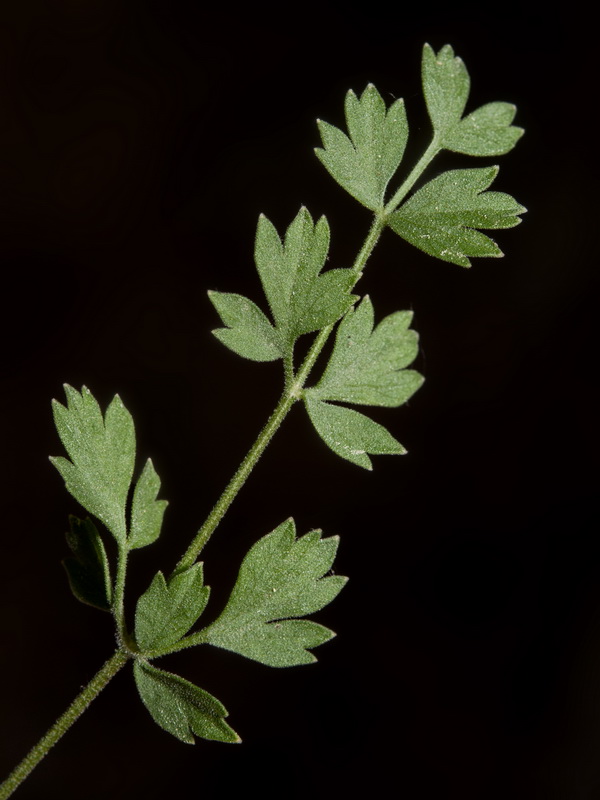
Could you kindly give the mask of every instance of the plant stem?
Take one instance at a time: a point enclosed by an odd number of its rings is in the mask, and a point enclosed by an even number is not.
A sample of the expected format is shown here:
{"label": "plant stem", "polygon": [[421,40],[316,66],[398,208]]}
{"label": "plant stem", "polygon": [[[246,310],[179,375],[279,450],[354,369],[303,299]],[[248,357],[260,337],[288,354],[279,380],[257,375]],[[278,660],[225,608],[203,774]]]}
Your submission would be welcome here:
{"label": "plant stem", "polygon": [[[290,361],[285,363],[285,389],[279,403],[240,466],[174,570],[174,574],[192,566],[247,479],[257,462],[290,410],[295,401],[301,399],[303,388],[318,357],[335,327],[335,323],[322,329],[317,336],[303,362],[294,380],[290,379],[294,372]],[[362,276],[363,270],[386,225],[388,216],[396,209],[432,160],[442,149],[435,134],[430,145],[382,212],[376,213],[369,232],[351,268],[355,278],[353,287]]]}
{"label": "plant stem", "polygon": [[[299,370],[294,387],[296,396],[300,399],[302,390],[316,361],[334,328],[335,324],[326,327],[320,331]],[[365,265],[380,237],[385,225],[385,220],[382,216],[376,215],[370,230],[354,263],[352,269],[355,276],[353,288],[361,277]]]}
{"label": "plant stem", "polygon": [[[304,361],[294,381],[290,384],[289,377],[286,381],[286,387],[280,401],[256,440],[201,528],[178,563],[173,575],[193,565],[243,485],[262,454],[287,415],[295,402],[301,398],[302,389],[317,358],[335,326],[330,325],[320,331]],[[384,220],[377,215],[352,267],[356,283],[362,275],[362,271],[382,232],[384,225]]]}
{"label": "plant stem", "polygon": [[399,205],[434,158],[443,148],[439,143],[435,133],[429,146],[423,155],[389,202],[385,206],[384,212],[385,218],[395,211]]}
{"label": "plant stem", "polygon": [[273,436],[280,426],[296,399],[293,395],[284,392],[277,406],[226,488],[201,528],[178,563],[174,574],[192,566],[231,504]]}
{"label": "plant stem", "polygon": [[128,641],[128,636],[125,623],[124,604],[124,599],[128,554],[128,548],[126,543],[124,544],[119,543],[118,549],[117,570],[115,581],[112,610],[121,642],[126,644]]}
{"label": "plant stem", "polygon": [[100,692],[114,676],[125,664],[130,657],[119,648],[81,692],[67,709],[0,786],[0,800],[5,800],[10,797],[23,781],[87,708]]}

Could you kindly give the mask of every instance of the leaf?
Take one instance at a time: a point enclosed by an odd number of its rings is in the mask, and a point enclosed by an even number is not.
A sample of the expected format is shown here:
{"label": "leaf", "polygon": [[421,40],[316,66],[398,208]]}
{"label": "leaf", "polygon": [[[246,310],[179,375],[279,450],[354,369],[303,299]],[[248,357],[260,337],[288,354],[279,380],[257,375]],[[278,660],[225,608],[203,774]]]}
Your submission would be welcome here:
{"label": "leaf", "polygon": [[446,149],[459,153],[476,156],[497,156],[509,152],[523,134],[523,129],[511,125],[516,112],[515,105],[502,102],[495,102],[484,105],[461,120],[469,94],[470,86],[469,76],[462,60],[455,56],[451,46],[446,45],[436,54],[427,43],[423,48],[422,71],[423,89],[429,114],[438,143]]}
{"label": "leaf", "polygon": [[345,114],[349,137],[339,129],[318,119],[318,125],[324,147],[315,149],[315,153],[334,179],[356,199],[374,212],[383,208],[385,191],[402,160],[408,137],[408,126],[403,99],[396,100],[386,112],[386,106],[375,86],[369,83],[359,100],[352,90],[347,93],[345,103]]}
{"label": "leaf", "polygon": [[128,543],[129,549],[134,549],[146,546],[154,542],[160,535],[164,513],[169,502],[156,499],[161,483],[150,458],[148,459],[141,474],[138,479],[134,492],[131,511],[131,525]]}
{"label": "leaf", "polygon": [[422,85],[428,111],[434,130],[439,139],[444,137],[445,133],[456,125],[464,112],[470,89],[470,81],[468,73],[464,64],[460,58],[454,56],[454,51],[450,45],[446,45],[436,54],[429,44],[424,44],[422,59]]}
{"label": "leaf", "polygon": [[225,609],[219,617],[205,632],[207,642],[273,667],[283,667],[315,662],[315,657],[307,651],[334,637],[333,632],[323,626],[309,620],[291,619],[318,611],[333,600],[348,580],[341,576],[323,577],[331,568],[338,547],[338,537],[320,539],[320,531],[312,531],[296,540],[294,522],[290,518],[254,545],[243,560],[236,583]]}
{"label": "leaf", "polygon": [[494,241],[475,228],[498,229],[514,227],[521,221],[517,215],[527,211],[509,195],[499,192],[484,192],[498,174],[498,167],[487,168],[454,170],[448,171],[427,183],[390,216],[389,225],[399,235],[420,249],[440,259],[466,267],[472,265],[468,257],[498,257],[503,255]]}
{"label": "leaf", "polygon": [[402,311],[389,315],[373,330],[374,322],[373,306],[369,298],[365,297],[357,308],[348,312],[339,325],[333,352],[324,373],[316,387],[310,389],[312,398],[378,406],[398,406],[407,401],[423,382],[422,376],[414,370],[404,368],[414,360],[418,352],[418,334],[409,328],[412,318],[412,312]]}
{"label": "leaf", "polygon": [[305,389],[304,394],[305,404],[310,418],[317,432],[323,440],[336,454],[368,470],[372,470],[372,464],[367,454],[405,454],[406,450],[383,426],[355,410],[323,402],[316,397],[313,389]]}
{"label": "leaf", "polygon": [[146,592],[138,599],[135,618],[135,633],[136,643],[142,652],[169,647],[185,636],[201,615],[207,604],[210,590],[203,582],[203,563],[197,563],[166,581],[162,572],[157,573]]}
{"label": "leaf", "polygon": [[273,327],[263,312],[250,300],[240,295],[209,291],[209,298],[215,307],[226,327],[211,331],[224,345],[242,357],[261,362],[272,361],[281,358],[284,354],[279,334]]}
{"label": "leaf", "polygon": [[195,744],[194,734],[204,739],[235,743],[241,742],[240,738],[224,720],[228,715],[224,706],[214,697],[204,690],[179,676],[159,669],[142,660],[137,660],[134,664],[134,676],[141,699],[155,721],[159,726],[185,743]]}
{"label": "leaf", "polygon": [[353,272],[348,269],[336,269],[320,274],[326,260],[329,247],[329,226],[324,216],[315,224],[306,208],[302,208],[287,230],[284,242],[281,241],[274,226],[263,214],[259,219],[255,245],[255,261],[276,327],[286,353],[300,335],[318,330],[337,321],[354,302],[355,297],[349,293],[354,281]]}
{"label": "leaf", "polygon": [[53,400],[54,419],[58,433],[71,461],[59,456],[50,459],[65,481],[66,488],[85,509],[104,523],[118,541],[124,541],[126,537],[125,505],[133,473],[135,457],[135,434],[133,420],[118,395],[114,397],[103,418],[99,405],[85,385],[80,393],[66,384],[67,407]]}
{"label": "leaf", "polygon": [[74,516],[69,516],[69,524],[70,528],[66,535],[67,543],[73,555],[64,559],[63,564],[66,570],[71,590],[77,599],[84,603],[106,611],[111,611],[111,603],[112,591],[109,565],[104,545],[94,524],[89,518],[82,520]]}
{"label": "leaf", "polygon": [[516,114],[516,107],[512,104],[501,102],[494,102],[481,107],[461,120],[444,138],[444,147],[449,150],[467,155],[480,156],[496,156],[505,154],[513,148],[524,132],[522,128],[510,125]]}

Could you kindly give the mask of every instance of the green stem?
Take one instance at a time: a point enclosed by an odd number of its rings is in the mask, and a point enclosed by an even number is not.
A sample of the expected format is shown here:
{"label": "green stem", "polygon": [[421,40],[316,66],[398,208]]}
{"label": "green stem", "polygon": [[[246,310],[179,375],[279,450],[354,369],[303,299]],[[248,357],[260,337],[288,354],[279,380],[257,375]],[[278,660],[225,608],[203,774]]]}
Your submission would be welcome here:
{"label": "green stem", "polygon": [[389,202],[386,204],[384,212],[385,218],[395,211],[399,205],[434,158],[443,148],[440,144],[435,134],[429,146],[423,155]]}
{"label": "green stem", "polygon": [[[284,392],[277,406],[242,463],[176,567],[175,573],[190,567],[194,563],[245,482],[257,462],[290,410],[295,401],[301,399],[303,388],[316,361],[336,325],[329,325],[320,331],[304,360],[294,380],[291,379],[293,368],[290,359],[283,364],[286,378]],[[382,212],[376,213],[370,230],[352,267],[355,278],[353,287],[362,276],[363,270],[387,223],[387,218],[399,205],[432,160],[442,149],[435,134],[428,148]]]}
{"label": "green stem", "polygon": [[118,649],[84,688],[69,707],[0,786],[0,800],[7,800],[20,785],[86,709],[118,671],[124,666],[129,657],[124,651]]}
{"label": "green stem", "polygon": [[[299,370],[294,387],[295,396],[300,399],[302,390],[317,359],[335,327],[335,323],[326,327],[320,331]],[[359,253],[356,258],[352,268],[355,278],[353,288],[361,277],[366,263],[379,239],[385,226],[385,219],[377,214]]]}
{"label": "green stem", "polygon": [[261,431],[258,437],[201,528],[178,563],[174,573],[176,573],[192,566],[231,504],[273,436],[280,426],[296,399],[292,394],[284,393],[281,398],[276,408]]}
{"label": "green stem", "polygon": [[[335,325],[330,325],[319,332],[296,377],[292,384],[286,379],[286,388],[277,406],[235,474],[214,507],[203,525],[176,566],[174,574],[192,566],[240,490],[265,449],[289,412],[293,404],[301,398],[302,389],[320,353]],[[377,215],[352,267],[356,283],[362,275],[362,271],[380,236],[385,222]]]}
{"label": "green stem", "polygon": [[113,599],[112,610],[121,642],[128,645],[128,636],[125,623],[124,606],[124,599],[128,554],[127,543],[123,544],[119,543],[118,547],[117,570]]}
{"label": "green stem", "polygon": [[206,643],[209,629],[212,625],[193,633],[188,635],[179,640],[173,645],[166,647],[148,651],[141,654],[144,659],[151,660],[175,653],[188,648]]}

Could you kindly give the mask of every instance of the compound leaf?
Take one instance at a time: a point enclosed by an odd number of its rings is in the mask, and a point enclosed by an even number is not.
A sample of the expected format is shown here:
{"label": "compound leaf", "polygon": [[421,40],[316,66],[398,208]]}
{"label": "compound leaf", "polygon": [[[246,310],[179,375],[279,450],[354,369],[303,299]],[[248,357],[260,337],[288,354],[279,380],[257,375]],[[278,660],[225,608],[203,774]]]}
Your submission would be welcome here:
{"label": "compound leaf", "polygon": [[324,373],[316,387],[311,389],[311,396],[318,399],[379,406],[398,406],[407,401],[423,382],[422,376],[414,370],[405,369],[418,354],[418,334],[409,328],[413,316],[411,311],[402,311],[386,316],[373,331],[374,321],[373,307],[369,298],[365,297],[357,308],[349,311],[339,325],[333,352]]}
{"label": "compound leaf", "polygon": [[320,531],[312,531],[297,540],[293,520],[289,519],[256,543],[243,560],[236,583],[225,609],[216,621],[206,629],[205,636],[208,643],[237,653],[270,666],[281,667],[310,663],[317,660],[308,650],[326,642],[334,636],[332,631],[310,620],[292,619],[316,612],[332,601],[343,587],[347,579],[341,576],[323,577],[331,568],[338,547],[338,537],[321,539]]}
{"label": "compound leaf", "polygon": [[524,132],[522,128],[511,125],[516,113],[516,106],[503,102],[495,102],[484,105],[461,120],[444,138],[444,147],[449,150],[467,155],[480,156],[496,156],[505,154],[513,148]]}
{"label": "compound leaf", "polygon": [[317,432],[328,446],[340,456],[368,470],[372,470],[372,464],[367,454],[405,454],[406,450],[383,426],[355,410],[327,403],[320,400],[313,389],[304,390],[304,400],[310,418]]}
{"label": "compound leaf", "polygon": [[208,291],[209,298],[215,307],[226,327],[217,329],[212,331],[216,338],[231,350],[245,358],[256,361],[263,362],[276,360],[282,357],[284,353],[279,334],[273,327],[263,312],[249,299],[240,295],[213,291]]}
{"label": "compound leaf", "polygon": [[521,221],[518,215],[526,210],[509,195],[499,192],[484,191],[491,184],[498,172],[498,167],[454,170],[445,172],[425,185],[390,216],[389,226],[403,238],[424,251],[440,259],[466,267],[472,266],[469,257],[498,257],[504,255],[494,241],[476,229],[498,229],[514,227]]}
{"label": "compound leaf", "polygon": [[238,735],[224,720],[228,715],[224,706],[213,696],[204,690],[179,676],[159,669],[138,658],[134,664],[134,675],[140,698],[157,724],[162,728],[185,743],[195,744],[194,734],[204,739],[235,743],[241,741]]}
{"label": "compound leaf", "polygon": [[187,634],[203,612],[208,601],[210,589],[203,584],[203,563],[198,563],[167,580],[160,571],[156,574],[149,587],[137,602],[135,620],[135,636],[138,647],[143,651],[148,651],[168,647],[174,644]]}
{"label": "compound leaf", "polygon": [[66,535],[67,543],[73,555],[64,559],[63,564],[66,570],[71,590],[77,599],[84,603],[106,611],[110,611],[112,592],[109,564],[103,542],[93,522],[88,518],[82,520],[74,516],[69,516],[69,523],[70,528]]}
{"label": "compound leaf", "polygon": [[403,158],[408,136],[408,126],[403,99],[396,100],[388,110],[376,87],[369,83],[359,99],[352,90],[347,93],[345,103],[345,114],[349,137],[336,127],[319,120],[318,125],[324,148],[316,148],[315,153],[334,179],[356,199],[368,208],[375,211],[383,208],[385,191]]}
{"label": "compound leaf", "polygon": [[148,459],[136,484],[133,497],[131,512],[131,525],[128,543],[129,549],[136,549],[150,544],[156,540],[160,535],[164,513],[168,504],[165,500],[156,500],[161,483],[150,458]]}
{"label": "compound leaf", "polygon": [[50,459],[65,481],[66,488],[87,511],[101,520],[118,541],[124,541],[126,537],[125,505],[133,473],[135,457],[135,434],[133,420],[117,394],[113,399],[103,417],[99,405],[85,385],[80,393],[66,384],[67,408],[54,399],[53,408],[55,426],[71,461],[59,456]]}
{"label": "compound leaf", "polygon": [[339,269],[320,274],[327,257],[329,246],[329,226],[325,217],[321,217],[315,225],[307,209],[302,208],[288,228],[283,243],[271,222],[263,215],[259,218],[255,244],[255,262],[285,353],[289,350],[300,335],[318,330],[337,321],[351,306],[355,298],[350,292],[354,279],[350,269]]}

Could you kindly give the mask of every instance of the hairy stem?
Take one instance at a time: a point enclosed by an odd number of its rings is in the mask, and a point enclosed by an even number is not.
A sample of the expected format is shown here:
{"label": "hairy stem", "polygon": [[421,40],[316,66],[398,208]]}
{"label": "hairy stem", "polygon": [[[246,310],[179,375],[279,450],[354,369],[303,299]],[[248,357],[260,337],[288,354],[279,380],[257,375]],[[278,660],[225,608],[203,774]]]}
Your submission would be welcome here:
{"label": "hairy stem", "polygon": [[117,570],[113,599],[112,610],[121,642],[127,644],[128,638],[125,621],[124,606],[124,599],[128,554],[127,544],[123,544],[119,543],[118,551]]}
{"label": "hairy stem", "polygon": [[389,216],[398,207],[428,166],[435,157],[443,148],[439,143],[435,133],[429,146],[425,152],[391,199],[386,205],[384,211],[385,217]]}
{"label": "hairy stem", "polygon": [[0,800],[5,800],[12,795],[29,774],[46,755],[52,747],[56,744],[114,676],[125,664],[129,657],[125,652],[119,649],[115,653],[85,687],[67,709],[0,786]]}
{"label": "hairy stem", "polygon": [[[192,566],[247,479],[257,462],[290,410],[295,401],[301,399],[304,386],[320,354],[336,325],[329,325],[318,333],[295,378],[291,380],[293,369],[291,363],[285,362],[285,389],[279,403],[235,474],[176,567],[174,574]],[[368,234],[351,268],[355,277],[354,286],[362,276],[363,270],[386,225],[388,216],[397,208],[430,163],[442,148],[434,134],[430,145],[382,212],[376,214]]]}
{"label": "hairy stem", "polygon": [[284,392],[277,406],[260,433],[258,437],[201,528],[176,566],[175,573],[179,572],[193,565],[202,550],[226,512],[275,433],[287,415],[296,398],[292,395]]}
{"label": "hairy stem", "polygon": [[[284,392],[277,406],[253,445],[206,520],[175,568],[174,574],[192,566],[240,490],[265,449],[289,412],[293,404],[301,398],[302,389],[319,355],[335,326],[330,325],[319,332],[296,377],[291,384],[288,378]],[[384,227],[384,221],[377,215],[352,268],[355,275],[355,283],[360,279],[363,269],[379,238]],[[286,367],[286,377],[289,373],[289,367]]]}

